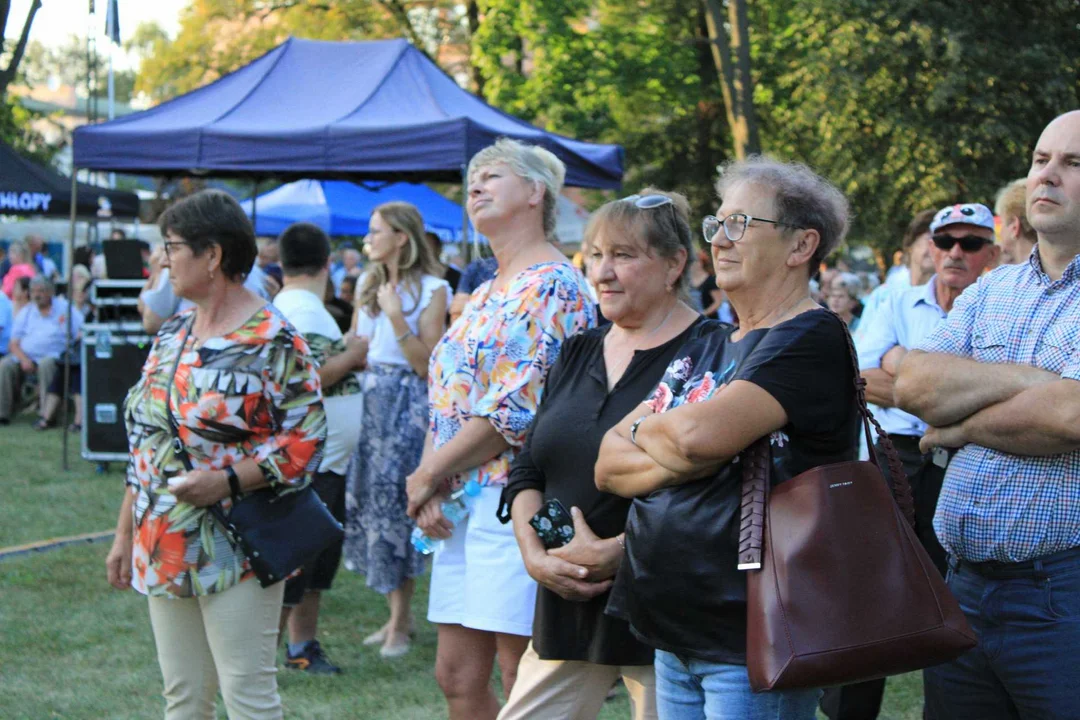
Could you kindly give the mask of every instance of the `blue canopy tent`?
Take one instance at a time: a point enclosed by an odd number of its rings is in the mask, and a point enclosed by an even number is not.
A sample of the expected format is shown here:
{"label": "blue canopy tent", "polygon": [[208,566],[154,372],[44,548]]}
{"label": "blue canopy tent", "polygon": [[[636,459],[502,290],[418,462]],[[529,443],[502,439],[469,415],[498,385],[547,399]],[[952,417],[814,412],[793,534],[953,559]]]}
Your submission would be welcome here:
{"label": "blue canopy tent", "polygon": [[276,236],[294,222],[312,222],[332,236],[361,236],[367,233],[370,214],[380,204],[392,201],[407,201],[419,208],[427,229],[440,235],[443,240],[453,242],[460,238],[462,226],[462,209],[459,205],[422,184],[394,183],[377,187],[336,180],[299,180],[258,196],[255,200],[242,201],[241,206],[250,217],[256,208],[255,229],[257,235]]}
{"label": "blue canopy tent", "polygon": [[[245,177],[258,181],[263,178],[463,182],[467,161],[501,135],[544,146],[567,165],[566,185],[607,189],[620,187],[624,156],[621,146],[588,143],[546,132],[496,109],[461,88],[433,62],[403,39],[361,42],[329,42],[291,38],[250,64],[208,85],[153,108],[103,123],[78,127],[73,134],[73,167],[140,174]],[[74,219],[69,243],[74,246]]]}
{"label": "blue canopy tent", "polygon": [[403,39],[359,42],[329,42],[292,38],[255,61],[209,85],[148,110],[75,130],[73,148],[75,167],[120,172],[258,177],[368,179],[461,182],[463,168],[474,154],[503,135],[543,146],[558,156],[567,166],[566,185],[597,188],[619,188],[624,163],[621,146],[585,143],[539,129],[498,110],[460,87],[426,56]]}

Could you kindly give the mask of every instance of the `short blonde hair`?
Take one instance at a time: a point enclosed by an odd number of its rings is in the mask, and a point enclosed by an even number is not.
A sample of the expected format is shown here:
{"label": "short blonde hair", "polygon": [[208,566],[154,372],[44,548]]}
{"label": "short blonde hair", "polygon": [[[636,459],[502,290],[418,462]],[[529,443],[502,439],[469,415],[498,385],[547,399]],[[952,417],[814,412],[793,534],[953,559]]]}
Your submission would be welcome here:
{"label": "short blonde hair", "polygon": [[1012,218],[1020,219],[1021,236],[1034,242],[1038,236],[1026,218],[1026,178],[1020,178],[1009,183],[999,190],[996,196],[994,214],[1000,217],[1003,223]]}
{"label": "short blonde hair", "polygon": [[556,204],[565,179],[566,169],[564,163],[551,152],[539,146],[524,143],[504,137],[498,139],[494,144],[476,153],[470,161],[467,171],[467,176],[471,184],[474,175],[479,169],[503,162],[517,175],[528,181],[542,184],[545,189],[543,205],[543,227],[546,235],[550,238],[554,237],[557,217]]}

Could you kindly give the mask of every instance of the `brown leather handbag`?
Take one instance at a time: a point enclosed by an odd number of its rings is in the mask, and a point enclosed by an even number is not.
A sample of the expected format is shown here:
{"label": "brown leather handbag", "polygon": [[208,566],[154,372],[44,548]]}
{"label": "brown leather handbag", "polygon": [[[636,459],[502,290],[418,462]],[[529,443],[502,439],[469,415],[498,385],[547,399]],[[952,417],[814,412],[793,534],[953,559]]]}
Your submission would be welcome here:
{"label": "brown leather handbag", "polygon": [[744,451],[739,569],[747,571],[747,664],[751,687],[756,691],[836,686],[908,672],[949,661],[978,643],[960,608],[913,532],[914,507],[910,488],[898,456],[867,408],[863,381],[859,374],[855,351],[845,327],[855,375],[857,402],[868,439],[871,422],[879,432],[893,478],[892,493],[881,471],[875,449],[871,446],[872,462],[844,462],[813,468],[771,489],[769,485],[770,447],[767,436]]}

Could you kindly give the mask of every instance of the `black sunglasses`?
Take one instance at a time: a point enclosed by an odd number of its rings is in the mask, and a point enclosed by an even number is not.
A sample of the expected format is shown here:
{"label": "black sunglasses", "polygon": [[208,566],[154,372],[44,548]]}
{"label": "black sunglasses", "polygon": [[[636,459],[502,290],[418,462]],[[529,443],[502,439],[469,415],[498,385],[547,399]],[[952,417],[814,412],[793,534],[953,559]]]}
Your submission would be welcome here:
{"label": "black sunglasses", "polygon": [[969,235],[957,238],[949,235],[934,235],[932,239],[933,244],[938,248],[944,251],[951,251],[954,246],[959,243],[962,251],[966,253],[971,253],[976,252],[993,241],[974,235]]}

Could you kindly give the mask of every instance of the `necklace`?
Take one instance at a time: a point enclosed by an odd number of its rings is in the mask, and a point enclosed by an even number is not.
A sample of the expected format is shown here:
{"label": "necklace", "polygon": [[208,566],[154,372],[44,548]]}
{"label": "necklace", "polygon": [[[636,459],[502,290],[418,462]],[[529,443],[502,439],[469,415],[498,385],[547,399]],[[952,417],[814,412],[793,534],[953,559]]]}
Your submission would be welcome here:
{"label": "necklace", "polygon": [[[631,363],[634,355],[641,347],[645,343],[663,327],[681,302],[676,301],[669,310],[662,320],[650,331],[635,342],[634,342],[626,356],[625,360],[619,363],[617,373],[609,367],[607,375],[609,390],[614,386]],[[610,338],[610,331],[607,337]]]}

